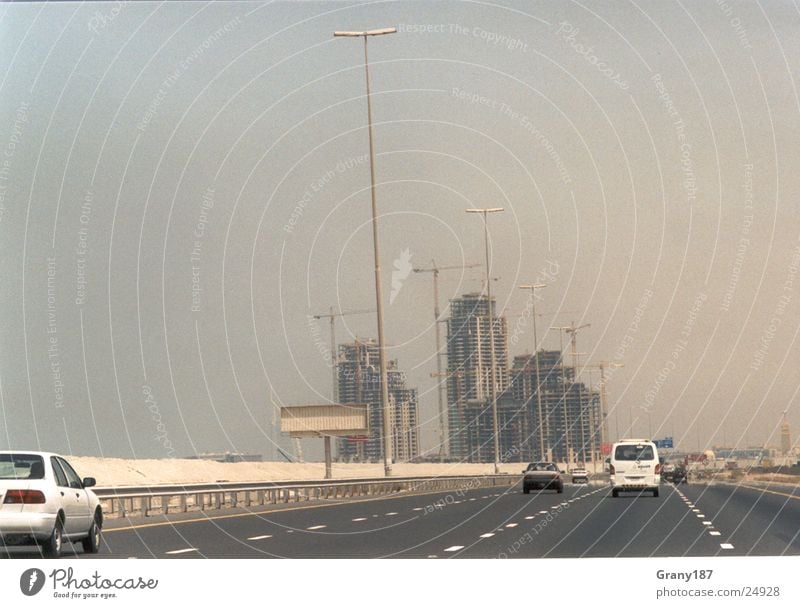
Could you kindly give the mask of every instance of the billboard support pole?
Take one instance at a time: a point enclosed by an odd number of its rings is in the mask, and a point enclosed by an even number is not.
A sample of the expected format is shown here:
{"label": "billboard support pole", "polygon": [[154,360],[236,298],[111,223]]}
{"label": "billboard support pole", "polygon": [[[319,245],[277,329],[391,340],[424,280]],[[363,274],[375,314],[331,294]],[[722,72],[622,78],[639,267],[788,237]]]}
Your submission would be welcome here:
{"label": "billboard support pole", "polygon": [[332,479],[332,468],[331,445],[331,435],[325,435],[324,438],[325,464],[325,479]]}

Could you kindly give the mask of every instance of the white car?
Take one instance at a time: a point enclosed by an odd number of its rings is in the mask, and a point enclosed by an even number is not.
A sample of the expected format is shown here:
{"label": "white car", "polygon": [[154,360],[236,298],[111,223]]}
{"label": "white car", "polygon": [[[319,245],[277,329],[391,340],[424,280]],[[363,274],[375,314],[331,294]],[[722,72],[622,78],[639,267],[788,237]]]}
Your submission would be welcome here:
{"label": "white car", "polygon": [[659,497],[660,472],[661,468],[656,445],[652,441],[641,439],[623,439],[613,445],[610,464],[610,478],[612,489],[612,496],[617,498],[621,491],[652,491],[654,497]]}
{"label": "white car", "polygon": [[81,479],[65,459],[57,454],[41,452],[15,451],[0,451],[0,539],[6,544],[40,544],[46,557],[60,557],[64,541],[81,542],[84,552],[95,553],[99,550],[103,516],[99,500],[90,487],[95,485],[95,479],[90,477]]}
{"label": "white car", "polygon": [[572,481],[573,484],[583,483],[588,484],[589,482],[589,473],[585,468],[581,467],[580,468],[576,468],[571,471]]}

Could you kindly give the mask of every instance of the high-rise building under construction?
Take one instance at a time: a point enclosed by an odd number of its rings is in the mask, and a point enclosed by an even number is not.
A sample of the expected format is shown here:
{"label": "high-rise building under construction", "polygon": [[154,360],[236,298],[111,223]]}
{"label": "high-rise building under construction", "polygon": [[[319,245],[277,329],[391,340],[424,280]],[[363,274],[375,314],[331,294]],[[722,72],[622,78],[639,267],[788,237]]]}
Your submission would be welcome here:
{"label": "high-rise building under construction", "polygon": [[[450,301],[451,316],[447,321],[447,383],[450,456],[459,460],[475,462],[494,462],[494,425],[491,396],[491,339],[494,338],[497,387],[497,422],[499,441],[498,462],[514,462],[547,459],[573,463],[600,459],[601,443],[601,419],[599,393],[575,380],[573,367],[565,365],[560,351],[539,351],[539,380],[536,376],[536,356],[527,354],[514,357],[513,366],[508,366],[506,318],[496,315],[494,300],[490,305],[485,295],[472,293]],[[538,385],[541,391],[541,399],[536,393]],[[490,331],[490,316],[495,331]]]}
{"label": "high-rise building under construction", "polygon": [[[371,462],[382,461],[384,452],[383,429],[383,411],[381,400],[379,358],[379,347],[375,340],[356,340],[356,342],[338,345],[338,394],[340,403],[362,403],[368,405],[370,431],[368,438],[341,438],[337,440],[338,459],[346,461]],[[397,462],[409,461],[417,456],[419,451],[418,433],[417,390],[406,386],[406,374],[397,369],[397,360],[387,361],[389,406],[393,416],[392,459]]]}
{"label": "high-rise building under construction", "polygon": [[[484,452],[493,450],[492,425],[482,424],[486,409],[491,423],[492,374],[491,347],[494,340],[496,380],[496,389],[499,397],[504,391],[508,382],[507,327],[505,317],[497,317],[494,297],[490,304],[486,294],[470,293],[450,301],[450,317],[447,321],[447,384],[450,455],[461,460],[480,461]],[[486,445],[486,433],[490,434]]]}

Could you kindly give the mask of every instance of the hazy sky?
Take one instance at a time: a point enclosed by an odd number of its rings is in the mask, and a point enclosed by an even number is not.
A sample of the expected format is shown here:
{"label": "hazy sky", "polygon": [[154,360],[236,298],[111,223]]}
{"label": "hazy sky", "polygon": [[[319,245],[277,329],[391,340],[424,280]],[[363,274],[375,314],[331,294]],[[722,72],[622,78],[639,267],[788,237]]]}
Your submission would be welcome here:
{"label": "hazy sky", "polygon": [[[791,1],[497,2],[271,2],[2,3],[0,19],[0,445],[110,456],[160,457],[233,449],[275,456],[276,405],[323,402],[331,396],[327,321],[309,322],[314,313],[374,307],[362,40],[332,38],[333,30],[397,27],[399,33],[369,40],[387,336],[398,363],[419,390],[423,448],[431,448],[436,438],[432,277],[409,273],[407,265],[460,265],[484,261],[482,222],[465,207],[502,206],[507,210],[490,218],[495,293],[509,318],[510,356],[531,350],[533,340],[522,283],[547,282],[538,303],[540,347],[559,348],[558,324],[592,323],[578,335],[582,361],[624,363],[608,373],[610,427],[633,435],[674,436],[682,449],[731,444],[775,444],[782,410],[799,432],[800,293],[800,7]],[[481,288],[482,268],[441,273],[441,302]],[[376,335],[373,314],[337,320],[338,340]]]}

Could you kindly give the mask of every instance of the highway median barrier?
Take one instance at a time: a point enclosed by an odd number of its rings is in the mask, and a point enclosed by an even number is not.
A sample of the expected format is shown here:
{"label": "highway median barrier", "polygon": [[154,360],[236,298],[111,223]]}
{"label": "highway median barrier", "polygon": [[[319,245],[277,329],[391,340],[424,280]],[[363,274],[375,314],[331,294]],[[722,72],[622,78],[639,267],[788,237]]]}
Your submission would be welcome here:
{"label": "highway median barrier", "polygon": [[519,483],[521,477],[515,475],[501,474],[493,475],[387,478],[329,481],[226,483],[155,486],[135,486],[94,488],[101,501],[104,518],[143,517],[178,513],[214,511],[236,508],[249,508],[312,501],[334,501],[401,494],[415,494],[454,491],[460,496],[468,490],[490,487],[509,487]]}

